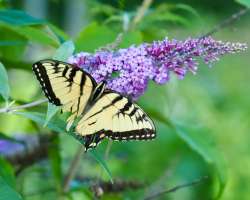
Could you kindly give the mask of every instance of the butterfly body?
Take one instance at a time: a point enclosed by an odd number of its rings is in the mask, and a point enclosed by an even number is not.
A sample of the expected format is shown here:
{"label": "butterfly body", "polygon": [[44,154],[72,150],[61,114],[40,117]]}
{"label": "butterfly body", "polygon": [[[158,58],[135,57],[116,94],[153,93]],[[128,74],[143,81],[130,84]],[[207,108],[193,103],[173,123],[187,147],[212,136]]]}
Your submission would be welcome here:
{"label": "butterfly body", "polygon": [[71,127],[77,118],[78,119],[75,131],[77,135],[84,138],[86,151],[87,149],[96,147],[99,142],[107,136],[109,139],[122,141],[127,140],[143,140],[152,139],[156,136],[154,123],[140,107],[130,99],[116,92],[106,88],[106,82],[104,81],[97,84],[91,75],[79,68],[73,65],[59,61],[53,60],[43,60],[33,64],[33,70],[46,96],[51,103],[62,107],[62,111],[72,113],[67,120],[67,130]]}

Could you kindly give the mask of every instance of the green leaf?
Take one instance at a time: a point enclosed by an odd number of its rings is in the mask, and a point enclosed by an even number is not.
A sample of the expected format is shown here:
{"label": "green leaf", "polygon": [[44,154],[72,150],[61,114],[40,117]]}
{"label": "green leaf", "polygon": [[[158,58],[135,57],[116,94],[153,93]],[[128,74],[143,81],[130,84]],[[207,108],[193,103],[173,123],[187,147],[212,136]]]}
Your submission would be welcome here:
{"label": "green leaf", "polygon": [[118,71],[113,71],[111,75],[112,78],[115,78],[120,76],[120,72]]}
{"label": "green leaf", "polygon": [[132,31],[134,32],[129,32],[124,34],[120,45],[119,46],[119,47],[124,48],[130,47],[129,46],[134,44],[137,45],[141,43],[142,43],[142,33],[138,31]]}
{"label": "green leaf", "polygon": [[50,34],[52,33],[47,32],[45,28],[40,26],[32,27],[27,26],[13,27],[12,25],[11,29],[15,31],[29,40],[29,41],[34,42],[41,44],[55,46],[53,47],[58,47],[60,43],[55,35]]}
{"label": "green leaf", "polygon": [[148,19],[151,23],[162,22],[168,22],[179,23],[186,26],[190,25],[190,23],[186,18],[176,14],[169,12],[165,12],[167,13],[155,13],[154,16],[153,16],[149,19]]}
{"label": "green leaf", "polygon": [[16,40],[11,40],[7,41],[0,41],[0,46],[12,46],[25,45],[26,43],[26,42],[19,40],[20,41]]}
{"label": "green leaf", "polygon": [[50,145],[49,150],[49,154],[48,152],[51,168],[52,168],[52,172],[54,177],[55,184],[57,188],[57,190],[59,193],[61,189],[62,177],[61,161],[60,150],[60,141],[58,136],[57,134],[55,138],[53,138],[52,145]]}
{"label": "green leaf", "polygon": [[22,11],[18,10],[6,9],[2,10],[0,10],[0,22],[2,22],[13,25],[17,25],[21,26],[26,25],[36,25],[43,24],[47,23],[43,20],[35,18]]}
{"label": "green leaf", "polygon": [[8,77],[7,70],[6,72],[5,68],[1,62],[0,63],[0,95],[6,100],[4,101],[8,101],[9,97],[10,90],[9,86]]}
{"label": "green leaf", "polygon": [[4,178],[0,176],[0,200],[22,200],[22,197],[11,187],[10,187],[4,179]]}
{"label": "green leaf", "polygon": [[15,184],[15,180],[14,169],[13,168],[7,161],[0,157],[0,177],[1,177],[5,180],[8,185],[14,188],[16,183]]}
{"label": "green leaf", "polygon": [[182,3],[174,5],[175,10],[176,9],[180,9],[188,12],[192,14],[197,17],[200,17],[199,13],[192,7],[186,4],[180,4]]}
{"label": "green leaf", "polygon": [[[15,114],[25,117],[37,123],[42,126],[44,125],[46,117],[45,114],[41,113],[33,112],[15,112]],[[65,122],[58,118],[57,118],[50,120],[47,125],[48,128],[54,131],[59,132],[65,132],[66,125]]]}
{"label": "green leaf", "polygon": [[45,122],[43,126],[45,127],[47,126],[49,122],[58,111],[60,108],[60,107],[53,105],[55,104],[48,103],[48,105],[46,117]]}
{"label": "green leaf", "polygon": [[90,12],[94,15],[99,15],[103,16],[103,15],[107,16],[111,16],[120,11],[119,10],[119,9],[110,5],[98,2],[93,1],[90,7]]}
{"label": "green leaf", "polygon": [[237,0],[235,1],[247,7],[250,7],[250,0]]}
{"label": "green leaf", "polygon": [[[7,31],[12,31],[21,36],[32,42],[39,43],[37,44],[50,45],[56,47],[57,47],[60,45],[60,41],[58,37],[54,33],[54,32],[50,30],[48,26],[41,25],[31,26],[15,26],[8,24],[1,24],[2,27],[7,29]],[[12,37],[10,39],[12,40],[16,38],[14,37],[13,39]],[[24,43],[21,41],[19,41],[20,44],[20,42]]]}
{"label": "green leaf", "polygon": [[90,155],[99,163],[104,170],[108,176],[110,180],[110,181],[113,185],[113,180],[111,172],[108,167],[105,161],[102,157],[98,155],[95,149],[94,149],[90,151]]}
{"label": "green leaf", "polygon": [[62,61],[67,61],[69,57],[73,54],[75,49],[74,44],[72,41],[66,41],[68,42],[64,42],[56,51],[53,57],[53,59],[59,60]]}
{"label": "green leaf", "polygon": [[108,26],[109,24],[113,23],[117,23],[122,24],[123,20],[123,17],[120,15],[113,15],[111,16],[105,20],[103,24]]}
{"label": "green leaf", "polygon": [[76,39],[75,38],[76,50],[77,52],[81,51],[85,51],[92,52],[96,49],[100,48],[101,46],[105,46],[105,45],[114,41],[117,35],[115,32],[108,27],[103,25],[100,25],[94,22],[95,23],[92,23],[86,27],[81,31]]}
{"label": "green leaf", "polygon": [[[0,22],[0,27],[1,43],[4,44],[0,46],[0,57],[12,61],[20,61],[25,51],[26,45],[28,44],[26,38],[15,31],[5,24],[1,24]],[[10,44],[10,41],[13,41],[11,45],[7,45],[5,45],[9,43]],[[15,44],[17,40],[18,42],[18,44],[13,46],[14,42]]]}
{"label": "green leaf", "polygon": [[225,187],[227,180],[226,168],[223,159],[212,140],[208,131],[203,128],[193,128],[182,126],[184,125],[175,124],[175,130],[177,134],[191,149],[199,154],[204,160],[206,162],[212,166],[213,166],[217,175],[219,182],[220,187],[216,198],[219,198],[222,194],[225,188]]}
{"label": "green leaf", "polygon": [[70,39],[70,36],[65,33],[65,32],[54,25],[49,23],[48,26],[51,31],[55,34],[60,42],[61,43],[65,42],[65,41]]}

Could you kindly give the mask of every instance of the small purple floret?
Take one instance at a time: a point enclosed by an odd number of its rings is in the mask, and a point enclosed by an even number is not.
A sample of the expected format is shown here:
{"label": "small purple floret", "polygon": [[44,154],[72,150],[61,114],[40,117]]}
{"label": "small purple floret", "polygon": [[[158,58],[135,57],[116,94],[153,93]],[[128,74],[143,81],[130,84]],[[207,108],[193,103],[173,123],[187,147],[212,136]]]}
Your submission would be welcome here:
{"label": "small purple floret", "polygon": [[[108,88],[132,97],[135,100],[145,92],[149,81],[152,80],[158,84],[165,84],[170,80],[171,74],[176,74],[179,79],[183,79],[188,71],[189,71],[195,74],[198,68],[198,63],[197,59],[201,58],[204,62],[210,66],[213,62],[218,61],[220,56],[227,54],[230,54],[242,51],[247,48],[246,44],[237,43],[233,43],[217,41],[210,37],[205,37],[207,38],[195,39],[190,38],[183,41],[165,39],[162,41],[156,41],[150,44],[146,43],[136,46],[131,46],[126,49],[120,49],[117,51],[99,51],[93,54],[82,52],[75,55],[69,58],[69,62],[78,66],[91,74],[98,83],[106,79]],[[118,71],[118,76],[114,77],[112,75]]]}

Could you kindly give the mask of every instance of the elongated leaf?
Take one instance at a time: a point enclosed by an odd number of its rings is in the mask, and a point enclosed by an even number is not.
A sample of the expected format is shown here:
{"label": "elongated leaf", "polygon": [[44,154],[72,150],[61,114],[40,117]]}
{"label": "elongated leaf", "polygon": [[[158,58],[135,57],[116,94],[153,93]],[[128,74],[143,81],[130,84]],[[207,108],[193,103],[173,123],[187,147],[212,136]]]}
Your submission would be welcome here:
{"label": "elongated leaf", "polygon": [[11,40],[7,41],[0,41],[0,46],[12,46],[25,45],[26,43],[26,42],[19,40],[21,41],[15,40]]}
{"label": "elongated leaf", "polygon": [[14,170],[13,168],[7,161],[0,157],[0,177],[1,177],[5,180],[8,185],[14,188],[15,186],[15,181]]}
{"label": "elongated leaf", "polygon": [[0,95],[6,100],[4,101],[8,101],[9,97],[9,94],[10,92],[8,79],[7,70],[6,72],[5,68],[1,62],[0,63]]}
{"label": "elongated leaf", "polygon": [[13,188],[9,186],[5,180],[0,175],[0,200],[21,200],[22,198]]}
{"label": "elongated leaf", "polygon": [[[44,125],[46,117],[45,114],[41,113],[33,112],[15,112],[15,114],[25,117],[37,123],[42,126],[43,125]],[[56,118],[48,122],[47,127],[52,130],[58,132],[65,132],[65,128],[66,128],[65,122],[58,118]]]}
{"label": "elongated leaf", "polygon": [[250,7],[250,0],[237,0],[235,1],[247,7]]}
{"label": "elongated leaf", "polygon": [[69,57],[73,54],[75,49],[74,44],[72,41],[66,41],[68,42],[64,42],[56,51],[54,56],[53,57],[54,59],[62,61],[67,61]]}
{"label": "elongated leaf", "polygon": [[93,51],[98,48],[114,41],[117,35],[117,33],[116,33],[106,26],[97,24],[98,23],[92,23],[86,27],[80,32],[78,36],[75,40],[76,47],[76,51]]}
{"label": "elongated leaf", "polygon": [[47,23],[43,20],[35,18],[22,11],[18,10],[4,9],[5,10],[0,10],[0,22],[9,23],[7,24],[16,25],[22,25],[20,26],[27,25],[34,25],[43,24]]}
{"label": "elongated leaf", "polygon": [[59,42],[55,36],[48,33],[48,31],[47,33],[43,27],[37,27],[21,26],[16,27],[10,26],[12,30],[16,31],[18,33],[28,39],[29,41],[34,42],[41,44],[55,46],[53,47],[58,47],[60,43]]}
{"label": "elongated leaf", "polygon": [[[11,29],[9,25],[3,24],[0,23],[0,33],[1,37],[0,38],[2,44],[4,44],[0,46],[0,57],[12,61],[19,61],[23,54],[26,46],[27,44],[27,39],[23,36],[18,33],[14,30]],[[16,43],[17,40],[18,44],[14,45],[13,44]],[[11,44],[12,45],[5,45],[7,44]]]}
{"label": "elongated leaf", "polygon": [[108,176],[110,180],[110,181],[113,185],[113,179],[110,171],[105,161],[102,157],[98,155],[96,151],[94,149],[90,151],[90,155],[99,163],[104,170]]}
{"label": "elongated leaf", "polygon": [[47,126],[49,122],[58,111],[58,110],[61,108],[50,103],[48,103],[48,105],[46,117],[45,122],[43,126],[45,127]]}

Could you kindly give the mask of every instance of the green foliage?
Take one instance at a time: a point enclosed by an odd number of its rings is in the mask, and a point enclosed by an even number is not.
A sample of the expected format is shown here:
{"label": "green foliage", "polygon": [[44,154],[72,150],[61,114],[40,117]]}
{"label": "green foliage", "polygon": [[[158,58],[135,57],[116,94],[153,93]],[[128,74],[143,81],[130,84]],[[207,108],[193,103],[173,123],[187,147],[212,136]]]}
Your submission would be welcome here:
{"label": "green foliage", "polygon": [[247,7],[250,7],[250,1],[248,0],[237,0],[235,1]]}
{"label": "green foliage", "polygon": [[4,101],[8,101],[9,97],[10,90],[8,80],[8,75],[5,69],[5,68],[1,62],[0,63],[0,95],[6,100]]}
{"label": "green foliage", "polygon": [[3,25],[0,24],[0,29],[1,41],[2,45],[0,47],[0,58],[4,59],[13,60],[20,60],[24,52],[25,48],[27,44],[27,39],[18,33],[9,28],[9,26]]}
{"label": "green foliage", "polygon": [[77,52],[81,51],[85,51],[92,52],[102,46],[106,46],[105,45],[114,41],[117,35],[116,33],[107,27],[99,24],[95,22],[94,22],[85,27],[84,27],[82,31],[81,30],[79,34],[77,37],[74,41],[76,45],[76,50]]}
{"label": "green foliage", "polygon": [[75,49],[74,45],[72,41],[66,41],[68,42],[64,42],[56,51],[53,57],[53,59],[54,59],[66,62],[69,57],[73,55]]}
{"label": "green foliage", "polygon": [[113,184],[113,180],[111,172],[103,158],[100,157],[95,150],[92,150],[90,153],[90,154],[100,165],[106,173],[108,176],[111,183]]}
{"label": "green foliage", "polygon": [[60,107],[54,105],[50,103],[48,103],[48,105],[46,117],[45,122],[43,126],[45,127],[47,126],[49,122],[55,114],[59,111]]}
{"label": "green foliage", "polygon": [[143,36],[141,32],[139,31],[132,31],[134,32],[129,32],[124,34],[121,42],[119,46],[119,47],[124,48],[126,48],[133,44],[138,45],[142,43],[143,41]]}
{"label": "green foliage", "polygon": [[21,196],[12,188],[5,182],[5,179],[0,176],[0,200],[4,200],[8,199],[15,200],[22,200]]}
{"label": "green foliage", "polygon": [[44,45],[50,45],[56,47],[59,45],[59,42],[57,38],[47,30],[46,29],[45,27],[41,26],[26,26],[16,27],[10,26],[11,29],[17,33],[21,35],[31,42],[38,43]]}
{"label": "green foliage", "polygon": [[[15,112],[15,114],[22,116],[31,120],[37,123],[42,126],[45,124],[46,119],[46,115],[42,113],[34,112]],[[62,133],[65,132],[65,127],[66,129],[65,122],[58,118],[54,118],[56,119],[51,119],[51,120],[47,122],[47,127],[52,130],[56,132]]]}
{"label": "green foliage", "polygon": [[[182,141],[188,145],[190,149],[199,154],[204,161],[205,162],[213,167],[216,172],[217,177],[219,181],[219,188],[216,195],[218,197],[220,197],[225,187],[227,179],[226,172],[226,168],[223,160],[221,155],[216,146],[209,135],[211,135],[209,131],[204,128],[198,127],[191,127],[187,124],[181,125],[175,122],[169,118],[167,112],[162,112],[162,108],[165,107],[162,103],[153,102],[149,103],[149,99],[153,96],[157,95],[159,99],[155,101],[163,102],[160,97],[160,96],[156,94],[160,90],[153,89],[156,87],[151,87],[147,92],[145,99],[141,100],[140,103],[143,107],[150,115],[154,120],[162,123],[166,126],[170,128]],[[162,100],[164,96],[161,92]]]}
{"label": "green foliage", "polygon": [[15,182],[14,171],[11,165],[3,159],[0,156],[0,167],[1,165],[0,172],[0,200],[12,199],[15,200],[20,200],[22,199],[20,195],[14,190],[15,186]]}
{"label": "green foliage", "polygon": [[62,165],[60,153],[60,141],[58,136],[57,136],[53,138],[52,144],[49,148],[49,155],[50,163],[53,175],[53,178],[55,183],[55,187],[56,187],[58,192],[60,193],[61,191],[61,184],[63,179],[62,176],[62,171],[61,167]]}
{"label": "green foliage", "polygon": [[204,161],[213,166],[216,172],[218,180],[219,180],[219,189],[216,195],[216,198],[219,198],[223,193],[227,180],[227,176],[226,172],[227,170],[225,166],[224,161],[219,151],[218,151],[216,146],[209,136],[210,134],[211,133],[203,128],[184,127],[186,126],[176,124],[175,127],[175,131],[180,138],[187,144],[188,144],[191,149],[199,154],[204,160]]}
{"label": "green foliage", "polygon": [[0,10],[0,21],[12,25],[24,26],[31,25],[37,25],[44,24],[45,22],[44,20],[38,19],[35,18],[22,11],[18,10],[11,10],[5,9],[7,10]]}
{"label": "green foliage", "polygon": [[1,165],[0,172],[0,177],[2,177],[8,185],[14,188],[16,184],[15,181],[14,170],[10,164],[2,158],[0,156],[0,167]]}

